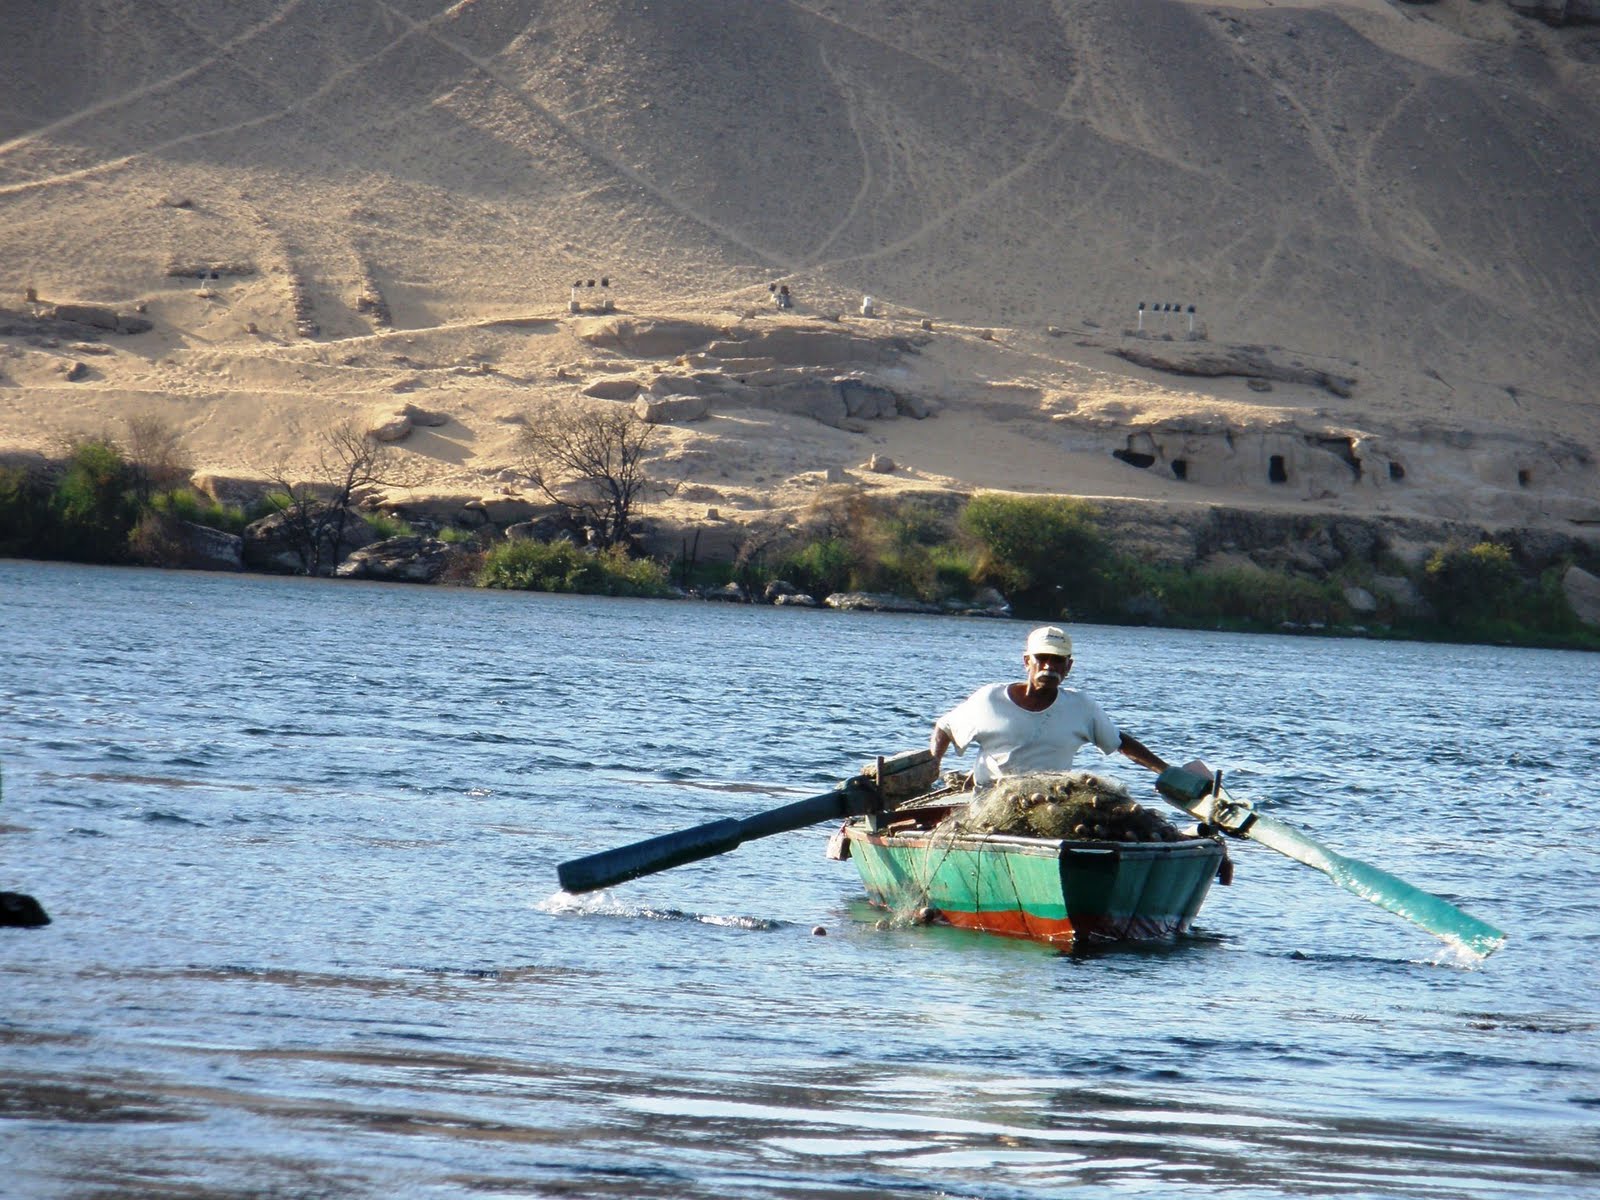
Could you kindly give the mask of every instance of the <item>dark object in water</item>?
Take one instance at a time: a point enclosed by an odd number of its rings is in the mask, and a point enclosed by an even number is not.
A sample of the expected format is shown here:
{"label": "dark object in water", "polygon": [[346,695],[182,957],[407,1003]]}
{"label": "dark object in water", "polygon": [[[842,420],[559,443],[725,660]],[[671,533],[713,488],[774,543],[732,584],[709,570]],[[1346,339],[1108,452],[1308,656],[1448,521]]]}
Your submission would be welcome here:
{"label": "dark object in water", "polygon": [[14,892],[0,892],[0,926],[7,927],[32,928],[50,924],[51,920],[37,900],[30,895]]}

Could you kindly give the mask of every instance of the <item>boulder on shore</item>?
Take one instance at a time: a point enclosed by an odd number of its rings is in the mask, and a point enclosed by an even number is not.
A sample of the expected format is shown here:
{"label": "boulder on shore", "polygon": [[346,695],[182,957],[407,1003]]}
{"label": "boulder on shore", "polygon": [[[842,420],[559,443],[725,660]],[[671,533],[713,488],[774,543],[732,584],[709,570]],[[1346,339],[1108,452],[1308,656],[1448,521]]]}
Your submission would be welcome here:
{"label": "boulder on shore", "polygon": [[937,614],[942,611],[939,606],[911,598],[895,596],[890,594],[861,592],[832,593],[823,601],[827,607],[845,611],[868,611]]}
{"label": "boulder on shore", "polygon": [[1568,568],[1562,577],[1562,588],[1568,603],[1580,620],[1592,625],[1600,625],[1600,578],[1578,566],[1574,565]]}
{"label": "boulder on shore", "polygon": [[351,510],[334,511],[327,503],[314,502],[304,509],[291,509],[271,514],[247,526],[243,535],[243,561],[246,568],[271,573],[310,574],[313,543],[317,551],[317,575],[331,575],[348,553],[379,540],[362,516]]}
{"label": "boulder on shore", "polygon": [[377,541],[354,551],[334,571],[336,577],[414,583],[434,583],[444,573],[453,552],[450,545],[434,537],[423,535],[408,535]]}
{"label": "boulder on shore", "polygon": [[172,540],[175,560],[164,565],[185,569],[235,571],[243,571],[243,540],[240,536],[192,522],[180,520],[166,531]]}

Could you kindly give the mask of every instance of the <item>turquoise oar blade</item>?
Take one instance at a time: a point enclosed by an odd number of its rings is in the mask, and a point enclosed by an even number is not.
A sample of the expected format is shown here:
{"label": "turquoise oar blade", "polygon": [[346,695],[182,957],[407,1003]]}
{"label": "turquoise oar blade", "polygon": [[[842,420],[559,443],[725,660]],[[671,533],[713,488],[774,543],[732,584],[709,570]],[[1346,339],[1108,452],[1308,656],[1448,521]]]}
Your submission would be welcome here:
{"label": "turquoise oar blade", "polygon": [[1236,837],[1252,840],[1324,873],[1341,888],[1382,907],[1453,944],[1485,957],[1504,944],[1506,933],[1474,917],[1440,897],[1416,887],[1368,863],[1339,854],[1303,832],[1229,797],[1218,783],[1214,792],[1211,779],[1182,768],[1169,767],[1158,776],[1157,789],[1172,804]]}
{"label": "turquoise oar blade", "polygon": [[1278,820],[1259,813],[1242,835],[1322,872],[1343,889],[1380,906],[1413,923],[1432,934],[1484,957],[1500,947],[1508,936],[1503,931],[1467,913],[1438,896],[1414,886],[1366,862],[1341,855],[1302,832]]}

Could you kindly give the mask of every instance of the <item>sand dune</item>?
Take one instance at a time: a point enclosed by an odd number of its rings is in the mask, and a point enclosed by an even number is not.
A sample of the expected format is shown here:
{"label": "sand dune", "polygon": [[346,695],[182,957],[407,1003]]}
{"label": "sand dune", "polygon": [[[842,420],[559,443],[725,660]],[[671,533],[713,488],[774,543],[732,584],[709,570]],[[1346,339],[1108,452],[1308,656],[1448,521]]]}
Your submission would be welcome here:
{"label": "sand dune", "polygon": [[[705,418],[663,427],[661,471],[745,511],[801,502],[821,477],[885,453],[902,469],[862,475],[880,486],[972,487],[1376,509],[1583,528],[1600,521],[1600,403],[1600,35],[1591,27],[1550,28],[1497,3],[1185,3],[1178,0],[1025,0],[957,5],[928,0],[404,0],[238,6],[220,1],[64,0],[9,28],[0,59],[0,306],[26,317],[68,300],[143,310],[152,330],[98,341],[22,328],[0,338],[0,446],[26,450],[152,412],[178,426],[198,466],[236,475],[301,461],[328,422],[412,400],[452,419],[404,444],[424,488],[469,493],[505,486],[520,414],[618,376],[706,395]],[[811,385],[848,373],[934,414],[818,420],[786,360],[761,384],[738,354],[707,351],[781,325],[812,334]],[[707,337],[652,354],[588,340],[566,310],[571,281],[603,276],[621,316],[703,325]],[[1175,374],[1116,357],[1129,345],[1154,348],[1176,365],[1197,346],[1283,367],[1275,379]],[[792,314],[772,310],[767,286],[782,281],[798,300]]]}

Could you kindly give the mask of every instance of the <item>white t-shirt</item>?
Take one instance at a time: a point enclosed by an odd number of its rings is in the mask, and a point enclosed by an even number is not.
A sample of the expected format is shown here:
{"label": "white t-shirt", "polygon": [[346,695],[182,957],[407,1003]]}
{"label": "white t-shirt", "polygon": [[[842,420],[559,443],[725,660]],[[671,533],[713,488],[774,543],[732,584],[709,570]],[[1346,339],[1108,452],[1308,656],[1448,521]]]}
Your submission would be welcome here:
{"label": "white t-shirt", "polygon": [[1024,709],[1009,698],[1007,683],[982,687],[936,723],[948,733],[957,752],[962,754],[970,743],[977,742],[981,752],[974,770],[974,784],[984,787],[998,778],[1042,771],[1067,771],[1079,747],[1091,741],[1107,755],[1119,749],[1121,732],[1095,700],[1074,689],[1060,689],[1051,705],[1038,713]]}

